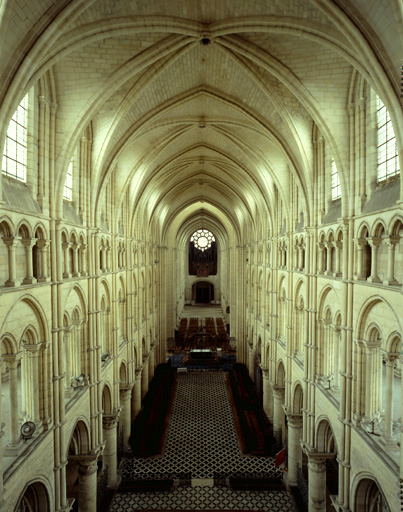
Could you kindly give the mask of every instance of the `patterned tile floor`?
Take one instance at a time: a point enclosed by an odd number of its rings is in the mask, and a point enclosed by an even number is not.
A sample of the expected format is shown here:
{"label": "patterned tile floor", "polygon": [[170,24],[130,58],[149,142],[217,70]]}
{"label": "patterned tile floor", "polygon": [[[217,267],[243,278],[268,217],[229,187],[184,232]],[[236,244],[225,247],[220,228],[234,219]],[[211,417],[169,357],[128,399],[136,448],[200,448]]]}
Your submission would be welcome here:
{"label": "patterned tile floor", "polygon": [[187,510],[250,510],[291,512],[295,510],[293,500],[286,491],[246,491],[232,490],[221,483],[230,475],[252,475],[258,477],[272,477],[280,474],[274,466],[274,458],[245,456],[240,454],[224,373],[220,372],[178,374],[175,394],[164,454],[158,457],[148,458],[123,459],[120,468],[122,479],[152,479],[171,478],[177,483],[171,492],[152,492],[116,493],[109,512],[117,512],[142,509]]}

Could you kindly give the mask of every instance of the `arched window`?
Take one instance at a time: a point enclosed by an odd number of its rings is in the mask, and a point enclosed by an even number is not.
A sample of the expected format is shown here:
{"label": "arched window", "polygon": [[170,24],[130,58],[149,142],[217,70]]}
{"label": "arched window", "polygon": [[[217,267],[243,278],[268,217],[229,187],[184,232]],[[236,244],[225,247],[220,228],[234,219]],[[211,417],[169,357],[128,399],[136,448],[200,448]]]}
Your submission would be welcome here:
{"label": "arched window", "polygon": [[27,137],[28,115],[28,95],[26,95],[21,102],[14,114],[8,126],[2,162],[2,172],[7,175],[24,182],[26,181],[27,155]]}
{"label": "arched window", "polygon": [[341,190],[339,176],[337,169],[337,167],[334,159],[332,159],[331,168],[331,193],[332,201],[334,201],[341,198]]}
{"label": "arched window", "polygon": [[386,108],[381,99],[377,96],[377,159],[378,167],[377,180],[380,182],[385,180],[400,173],[397,145],[395,136],[390,116]]}
{"label": "arched window", "polygon": [[199,277],[206,277],[217,274],[217,251],[215,238],[213,234],[206,229],[199,229],[191,235],[189,246],[189,275],[196,275]]}
{"label": "arched window", "polygon": [[70,163],[68,167],[64,186],[63,195],[63,199],[70,201],[72,201],[73,195],[73,163],[71,160]]}

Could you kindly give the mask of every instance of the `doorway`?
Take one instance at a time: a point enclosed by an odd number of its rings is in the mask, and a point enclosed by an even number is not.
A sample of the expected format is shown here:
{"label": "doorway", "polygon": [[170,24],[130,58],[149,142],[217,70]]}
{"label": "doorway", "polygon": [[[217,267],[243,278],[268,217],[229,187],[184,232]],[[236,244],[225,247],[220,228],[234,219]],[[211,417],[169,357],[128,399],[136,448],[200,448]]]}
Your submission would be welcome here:
{"label": "doorway", "polygon": [[201,281],[203,282],[198,282],[193,285],[192,290],[192,299],[195,303],[204,304],[210,304],[214,299],[214,285],[208,282]]}

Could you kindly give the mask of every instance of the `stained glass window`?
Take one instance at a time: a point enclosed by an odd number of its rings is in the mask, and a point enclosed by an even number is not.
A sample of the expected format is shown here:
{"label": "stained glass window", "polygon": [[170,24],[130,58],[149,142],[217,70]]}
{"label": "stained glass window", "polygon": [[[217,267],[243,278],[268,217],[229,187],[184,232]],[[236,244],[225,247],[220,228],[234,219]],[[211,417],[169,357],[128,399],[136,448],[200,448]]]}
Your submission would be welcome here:
{"label": "stained glass window", "polygon": [[198,229],[192,236],[190,240],[192,242],[194,242],[194,246],[200,250],[203,251],[211,247],[212,242],[214,242],[215,238],[213,234],[209,231],[205,229]]}

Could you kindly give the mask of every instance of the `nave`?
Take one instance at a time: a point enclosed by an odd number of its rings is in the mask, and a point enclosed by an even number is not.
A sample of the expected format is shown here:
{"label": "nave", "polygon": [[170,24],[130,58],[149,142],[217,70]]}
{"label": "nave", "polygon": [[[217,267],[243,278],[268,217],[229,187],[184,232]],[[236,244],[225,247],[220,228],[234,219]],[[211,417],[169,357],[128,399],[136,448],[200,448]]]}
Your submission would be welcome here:
{"label": "nave", "polygon": [[224,372],[191,372],[178,375],[165,449],[163,456],[147,459],[123,459],[120,469],[122,480],[133,479],[173,479],[179,484],[172,492],[152,492],[116,493],[109,512],[146,509],[183,510],[255,510],[277,512],[295,511],[295,507],[292,499],[285,490],[271,490],[251,491],[231,490],[222,483],[231,476],[262,478],[281,477],[281,470],[275,468],[274,458],[270,457],[259,457],[241,456],[238,443]]}

